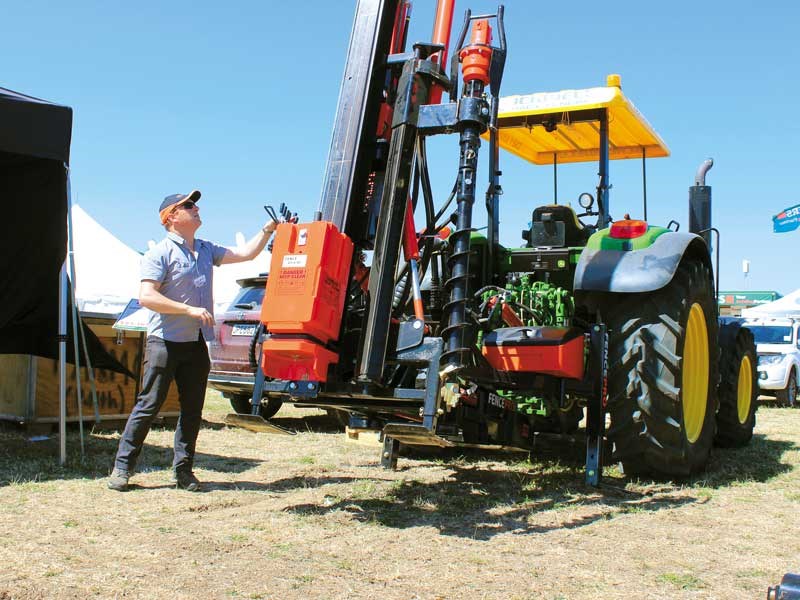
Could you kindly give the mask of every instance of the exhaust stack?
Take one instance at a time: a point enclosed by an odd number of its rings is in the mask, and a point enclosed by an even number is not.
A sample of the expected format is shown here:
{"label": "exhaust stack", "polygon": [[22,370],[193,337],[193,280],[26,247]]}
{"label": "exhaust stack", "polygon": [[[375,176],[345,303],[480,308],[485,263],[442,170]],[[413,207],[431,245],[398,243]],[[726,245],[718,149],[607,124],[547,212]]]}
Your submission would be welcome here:
{"label": "exhaust stack", "polygon": [[698,234],[703,237],[710,250],[711,246],[711,233],[710,228],[712,227],[711,212],[711,187],[706,185],[705,180],[706,174],[713,166],[713,158],[708,158],[699,167],[695,176],[695,185],[689,188],[689,231]]}

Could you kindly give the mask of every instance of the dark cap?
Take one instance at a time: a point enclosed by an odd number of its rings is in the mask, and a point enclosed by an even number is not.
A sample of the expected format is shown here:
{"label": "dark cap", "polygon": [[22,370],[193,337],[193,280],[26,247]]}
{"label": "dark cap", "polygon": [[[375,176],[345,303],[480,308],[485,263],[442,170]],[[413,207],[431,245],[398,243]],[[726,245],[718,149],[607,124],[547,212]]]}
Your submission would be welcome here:
{"label": "dark cap", "polygon": [[198,202],[201,196],[201,192],[198,190],[194,190],[187,194],[173,194],[165,197],[159,208],[159,213],[169,207],[180,203],[187,200]]}

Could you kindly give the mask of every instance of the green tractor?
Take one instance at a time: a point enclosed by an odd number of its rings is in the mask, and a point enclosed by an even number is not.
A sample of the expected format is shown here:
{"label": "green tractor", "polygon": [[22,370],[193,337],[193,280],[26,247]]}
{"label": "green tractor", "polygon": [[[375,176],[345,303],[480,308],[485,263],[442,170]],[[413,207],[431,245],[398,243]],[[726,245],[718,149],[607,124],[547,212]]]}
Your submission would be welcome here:
{"label": "green tractor", "polygon": [[[626,218],[612,222],[609,205],[609,161],[615,159],[642,159],[644,177],[645,158],[669,156],[665,144],[622,92],[619,76],[611,75],[605,87],[508,97],[500,99],[496,134],[499,147],[535,164],[553,164],[556,191],[558,164],[599,160],[599,180],[595,197],[586,192],[578,198],[582,214],[563,204],[542,205],[533,211],[530,228],[524,231],[525,248],[501,248],[491,259],[498,267],[485,276],[503,282],[507,300],[520,309],[525,325],[553,326],[604,323],[608,332],[608,369],[606,410],[611,417],[606,436],[613,445],[613,458],[623,463],[626,472],[684,476],[705,468],[713,442],[727,446],[745,445],[752,437],[758,393],[755,346],[751,333],[735,321],[719,321],[711,246],[711,191],[704,181],[711,160],[701,165],[689,195],[689,232],[682,232],[674,221],[668,227],[654,226],[644,220]],[[527,401],[545,420],[553,414],[563,430],[573,429],[580,414],[571,400],[547,403],[544,396]],[[490,222],[486,249],[492,248],[496,229]],[[488,206],[491,215],[498,207]]]}

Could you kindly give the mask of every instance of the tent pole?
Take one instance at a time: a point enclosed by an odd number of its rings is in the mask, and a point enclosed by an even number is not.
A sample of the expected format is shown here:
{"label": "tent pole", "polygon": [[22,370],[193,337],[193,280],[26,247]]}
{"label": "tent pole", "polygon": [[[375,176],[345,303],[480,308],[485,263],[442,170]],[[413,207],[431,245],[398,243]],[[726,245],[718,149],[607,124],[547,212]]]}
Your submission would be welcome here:
{"label": "tent pole", "polygon": [[59,429],[60,451],[60,465],[64,466],[66,462],[66,355],[67,333],[67,282],[66,259],[62,265],[60,274],[59,291],[59,328],[58,332],[59,352]]}
{"label": "tent pole", "polygon": [[69,177],[67,170],[67,229],[69,270],[72,277],[72,284],[70,289],[72,304],[71,318],[73,329],[73,338],[76,390],[76,398],[79,432],[81,455],[81,461],[83,462],[85,458],[84,435],[83,427],[81,373],[80,372],[80,331],[82,328],[82,324],[79,319],[75,290],[76,283],[72,235],[71,200]]}
{"label": "tent pole", "polygon": [[[69,177],[69,168],[65,165],[67,172],[67,186],[69,203],[68,206],[68,233],[70,264],[73,286],[73,304],[78,312],[77,302],[75,297],[77,285],[76,272],[74,259],[72,213],[71,184]],[[95,424],[100,424],[99,404],[98,401],[96,384],[91,359],[89,353],[84,328],[80,327],[80,337],[85,358],[91,393],[92,395]]]}
{"label": "tent pole", "polygon": [[85,332],[81,326],[80,333],[80,337],[84,354],[86,361],[87,371],[89,375],[89,383],[92,396],[95,424],[99,425],[100,421],[99,404],[97,394],[96,384],[94,376],[94,372],[88,350]]}

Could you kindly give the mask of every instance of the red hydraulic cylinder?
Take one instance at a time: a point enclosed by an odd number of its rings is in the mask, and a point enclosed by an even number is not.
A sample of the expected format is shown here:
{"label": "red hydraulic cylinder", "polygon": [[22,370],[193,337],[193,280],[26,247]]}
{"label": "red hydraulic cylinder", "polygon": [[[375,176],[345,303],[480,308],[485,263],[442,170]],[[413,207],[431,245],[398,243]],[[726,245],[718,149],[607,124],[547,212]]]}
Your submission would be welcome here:
{"label": "red hydraulic cylinder", "polygon": [[405,214],[405,218],[403,240],[403,249],[405,258],[409,263],[409,277],[411,278],[413,303],[415,316],[419,320],[424,321],[424,309],[421,296],[418,267],[417,266],[420,258],[419,249],[413,215],[413,206],[409,196],[407,203]]}
{"label": "red hydraulic cylinder", "polygon": [[[435,44],[440,44],[444,45],[444,50],[432,56],[432,60],[440,65],[446,72],[447,66],[448,49],[452,27],[452,22],[455,0],[439,0],[437,4],[436,17],[433,30],[432,41]],[[430,104],[439,104],[444,90],[440,85],[434,85],[431,90],[429,100]]]}
{"label": "red hydraulic cylinder", "polygon": [[[395,15],[394,26],[390,43],[389,54],[397,54],[403,52],[404,48],[410,19],[411,7],[411,1],[404,0],[398,3]],[[391,138],[391,126],[393,114],[393,106],[384,100],[380,106],[378,118],[377,134],[378,138],[382,138],[389,142]],[[392,86],[396,86],[396,81],[393,81]]]}
{"label": "red hydraulic cylinder", "polygon": [[419,260],[420,256],[414,221],[412,201],[409,197],[406,208],[403,241],[403,249],[406,260],[414,259]]}
{"label": "red hydraulic cylinder", "polygon": [[405,41],[411,10],[411,2],[407,1],[401,1],[398,5],[396,10],[394,27],[390,44],[390,53],[394,54],[402,52]]}

